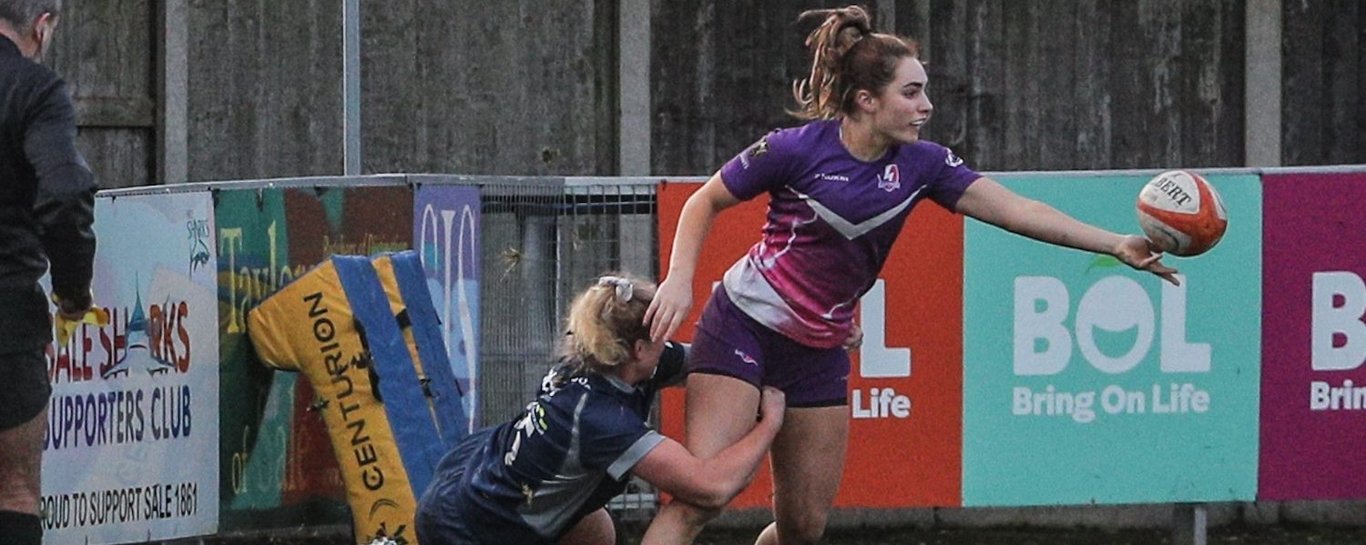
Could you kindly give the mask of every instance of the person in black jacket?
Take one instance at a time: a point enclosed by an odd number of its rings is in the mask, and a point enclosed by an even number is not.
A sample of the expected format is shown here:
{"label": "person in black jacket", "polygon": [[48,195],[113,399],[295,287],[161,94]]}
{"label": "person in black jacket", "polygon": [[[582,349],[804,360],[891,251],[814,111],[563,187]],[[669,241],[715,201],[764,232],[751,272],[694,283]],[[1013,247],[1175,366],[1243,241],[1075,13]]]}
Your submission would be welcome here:
{"label": "person in black jacket", "polygon": [[53,71],[39,64],[56,28],[61,0],[0,0],[0,381],[6,386],[0,396],[0,542],[17,545],[37,545],[42,541],[39,512],[41,453],[50,393],[45,348],[52,340],[52,323],[47,300],[38,281],[50,265],[53,298],[62,317],[78,321],[91,306],[90,284],[96,240],[92,228],[96,182],[76,148],[74,108],[66,86]]}

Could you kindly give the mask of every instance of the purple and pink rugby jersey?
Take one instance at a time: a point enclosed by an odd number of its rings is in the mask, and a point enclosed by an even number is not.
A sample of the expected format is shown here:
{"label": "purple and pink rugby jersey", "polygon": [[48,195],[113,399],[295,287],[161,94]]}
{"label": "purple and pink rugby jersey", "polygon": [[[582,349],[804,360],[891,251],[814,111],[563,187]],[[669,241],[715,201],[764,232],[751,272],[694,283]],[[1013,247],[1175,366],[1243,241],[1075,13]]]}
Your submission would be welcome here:
{"label": "purple and pink rugby jersey", "polygon": [[724,165],[719,173],[731,194],[744,201],[768,191],[771,199],[761,241],[725,273],[723,284],[733,303],[756,321],[806,346],[825,349],[840,346],[849,333],[856,300],[872,286],[914,204],[927,197],[951,211],[967,187],[980,176],[947,148],[928,141],[893,146],[882,158],[868,163],[854,158],[839,141],[839,120],[823,120],[769,133]]}

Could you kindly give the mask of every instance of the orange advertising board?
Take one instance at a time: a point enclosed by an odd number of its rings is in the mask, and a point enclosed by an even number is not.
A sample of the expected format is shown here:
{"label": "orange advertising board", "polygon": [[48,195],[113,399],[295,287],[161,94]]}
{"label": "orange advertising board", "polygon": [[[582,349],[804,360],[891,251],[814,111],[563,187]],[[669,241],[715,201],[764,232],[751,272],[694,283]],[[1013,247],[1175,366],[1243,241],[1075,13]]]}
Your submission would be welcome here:
{"label": "orange advertising board", "polygon": [[[961,467],[963,219],[929,202],[913,211],[875,286],[862,299],[857,318],[866,335],[863,347],[852,354],[853,366],[849,382],[850,439],[845,472],[835,506],[875,508],[954,506],[961,505]],[[694,278],[694,303],[692,313],[674,337],[690,342],[707,295],[726,270],[758,240],[766,217],[767,196],[761,196],[719,214],[706,241]],[[684,202],[702,184],[694,182],[664,182],[658,192],[661,270],[667,271],[675,231]],[[681,441],[684,434],[684,390],[667,389],[661,403],[661,431]],[[732,508],[768,507],[773,483],[767,467],[763,467],[752,485],[731,504]]]}

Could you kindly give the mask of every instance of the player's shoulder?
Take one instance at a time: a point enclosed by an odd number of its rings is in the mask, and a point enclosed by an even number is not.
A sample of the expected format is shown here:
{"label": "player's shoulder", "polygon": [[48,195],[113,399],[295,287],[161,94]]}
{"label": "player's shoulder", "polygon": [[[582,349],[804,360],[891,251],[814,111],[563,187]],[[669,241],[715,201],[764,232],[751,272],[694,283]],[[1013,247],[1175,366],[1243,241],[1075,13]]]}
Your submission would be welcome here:
{"label": "player's shoulder", "polygon": [[603,376],[597,376],[585,384],[587,392],[580,411],[586,424],[595,428],[608,430],[623,427],[636,427],[644,420],[633,408],[635,404],[635,396],[639,395],[640,391],[617,381]]}
{"label": "player's shoulder", "polygon": [[818,120],[791,127],[776,128],[762,136],[751,146],[750,151],[759,155],[769,152],[791,153],[817,146],[825,139],[829,137],[830,131],[837,130],[837,120]]}
{"label": "player's shoulder", "polygon": [[912,144],[900,146],[899,155],[902,161],[926,165],[941,164],[948,167],[957,167],[963,165],[964,161],[949,148],[936,142],[925,140],[919,140]]}
{"label": "player's shoulder", "polygon": [[816,120],[790,127],[775,129],[769,133],[768,138],[779,146],[788,149],[807,149],[820,145],[828,140],[837,139],[837,133],[840,121],[834,119]]}

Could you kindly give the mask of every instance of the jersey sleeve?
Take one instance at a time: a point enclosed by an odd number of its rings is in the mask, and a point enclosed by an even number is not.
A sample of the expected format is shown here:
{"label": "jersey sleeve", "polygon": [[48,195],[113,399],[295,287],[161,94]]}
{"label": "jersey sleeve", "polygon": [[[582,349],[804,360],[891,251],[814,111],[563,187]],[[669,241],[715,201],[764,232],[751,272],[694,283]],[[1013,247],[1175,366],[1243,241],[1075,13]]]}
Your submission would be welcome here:
{"label": "jersey sleeve", "polygon": [[606,471],[613,479],[619,480],[665,438],[652,430],[635,414],[614,403],[602,403],[586,406],[580,440],[580,456],[584,468]]}
{"label": "jersey sleeve", "polygon": [[614,479],[619,481],[652,450],[666,439],[663,435],[651,430],[641,437],[607,467],[607,474]]}
{"label": "jersey sleeve", "polygon": [[741,200],[748,200],[789,183],[794,147],[791,130],[776,130],[769,133],[731,159],[721,168],[720,173],[723,182],[732,195]]}
{"label": "jersey sleeve", "polygon": [[946,147],[930,142],[923,142],[927,147],[926,153],[930,153],[932,162],[936,167],[926,184],[927,195],[934,201],[948,210],[955,211],[956,203],[966,190],[968,186],[981,177],[979,173],[967,166],[963,160]]}

